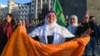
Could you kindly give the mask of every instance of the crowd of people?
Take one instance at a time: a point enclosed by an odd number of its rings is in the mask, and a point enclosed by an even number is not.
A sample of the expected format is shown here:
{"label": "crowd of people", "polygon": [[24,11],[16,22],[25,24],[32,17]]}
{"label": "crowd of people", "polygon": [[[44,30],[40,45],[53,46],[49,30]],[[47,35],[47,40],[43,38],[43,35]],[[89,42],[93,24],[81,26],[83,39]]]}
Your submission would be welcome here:
{"label": "crowd of people", "polygon": [[[44,24],[40,25],[42,26],[37,27],[28,33],[32,38],[41,42],[45,44],[58,44],[63,42],[68,41],[72,39],[77,38],[81,36],[91,35],[89,36],[91,37],[90,40],[85,49],[83,56],[88,56],[88,51],[89,53],[90,48],[92,48],[92,56],[96,56],[95,52],[97,37],[98,39],[98,28],[95,22],[95,16],[93,16],[85,15],[83,19],[83,22],[79,23],[79,20],[77,16],[75,15],[70,16],[69,20],[68,21],[68,26],[66,27],[61,26],[57,23],[57,19],[56,14],[54,11],[49,11],[46,15],[45,17]],[[4,47],[9,39],[10,39],[10,37],[14,30],[19,26],[23,24],[23,26],[24,24],[27,30],[29,25],[28,26],[25,24],[25,20],[19,20],[17,24],[16,24],[13,16],[11,15],[13,14],[7,14],[6,17],[5,21],[1,23],[0,24],[0,54],[1,54],[4,48]],[[87,35],[86,31],[88,31],[89,29],[89,33]]]}
{"label": "crowd of people", "polygon": [[92,56],[96,56],[95,49],[96,51],[96,44],[98,37],[99,39],[98,32],[99,34],[98,30],[98,27],[96,23],[95,22],[95,18],[96,20],[95,16],[91,16],[87,15],[84,16],[84,21],[80,24],[78,24],[78,17],[76,15],[72,15],[70,18],[69,22],[70,20],[70,22],[67,28],[68,28],[70,32],[76,35],[81,36],[86,30],[90,28],[91,30],[92,28],[92,33],[90,35],[91,39],[90,37],[90,41],[87,45],[84,53],[84,56],[88,56],[88,54],[90,50],[91,48],[92,50]]}

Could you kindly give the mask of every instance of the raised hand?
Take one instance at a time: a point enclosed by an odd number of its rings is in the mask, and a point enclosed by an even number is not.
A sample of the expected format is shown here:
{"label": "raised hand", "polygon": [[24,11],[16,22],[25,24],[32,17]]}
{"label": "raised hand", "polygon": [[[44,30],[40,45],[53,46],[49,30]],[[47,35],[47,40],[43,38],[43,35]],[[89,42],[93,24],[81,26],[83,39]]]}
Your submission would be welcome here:
{"label": "raised hand", "polygon": [[81,36],[88,36],[93,32],[95,31],[90,28],[86,30]]}

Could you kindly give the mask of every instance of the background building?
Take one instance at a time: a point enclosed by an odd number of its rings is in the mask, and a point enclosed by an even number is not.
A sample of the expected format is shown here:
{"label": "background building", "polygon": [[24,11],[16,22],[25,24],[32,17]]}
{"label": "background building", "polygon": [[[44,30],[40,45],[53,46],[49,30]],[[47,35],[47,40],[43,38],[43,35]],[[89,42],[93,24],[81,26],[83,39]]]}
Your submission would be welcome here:
{"label": "background building", "polygon": [[46,5],[49,10],[53,8],[52,7],[54,2],[54,0],[32,0],[31,5],[31,18],[39,19],[38,18],[39,14],[42,13],[42,10],[45,6]]}
{"label": "background building", "polygon": [[87,0],[87,8],[89,11],[90,15],[92,15],[96,16],[96,21],[100,24],[99,20],[100,22],[100,0]]}
{"label": "background building", "polygon": [[4,19],[6,14],[8,13],[8,9],[7,5],[0,5],[0,19]]}
{"label": "background building", "polygon": [[30,2],[28,3],[22,4],[18,4],[18,18],[21,19],[29,19],[30,13],[30,7],[31,3]]}
{"label": "background building", "polygon": [[[44,18],[45,15],[47,11],[52,9],[53,7],[54,1],[56,0],[31,0],[31,2],[23,4],[17,3],[13,1],[15,0],[9,0],[8,3],[8,7],[6,7],[2,9],[0,7],[0,11],[1,11],[5,14],[6,14],[8,10],[8,13],[13,13],[14,14],[16,18],[26,18],[30,20],[30,21],[36,19]],[[59,0],[60,3],[62,7],[64,15],[66,16],[64,17],[68,16],[68,17],[72,15],[73,14],[77,15],[78,16],[80,21],[84,20],[83,19],[84,13],[85,15],[86,10],[89,10],[90,15],[92,15],[96,16],[97,19],[96,20],[99,24],[100,18],[99,20],[100,14],[100,8],[99,4],[100,6],[100,1],[98,0],[93,1],[95,0]]]}
{"label": "background building", "polygon": [[72,15],[77,15],[80,20],[84,18],[83,17],[85,13],[85,12],[87,9],[87,1],[85,0],[60,0],[61,4],[63,9],[64,15],[70,17]]}
{"label": "background building", "polygon": [[13,1],[15,0],[9,0],[8,3],[8,13],[12,13],[13,9],[16,7],[18,7],[18,4]]}
{"label": "background building", "polygon": [[66,16],[70,16],[74,14],[78,16],[80,21],[84,20],[83,19],[83,17],[87,9],[89,11],[89,15],[92,15],[96,17],[97,19],[96,20],[99,24],[100,22],[98,21],[100,21],[99,17],[100,19],[100,0],[60,0],[60,2],[64,11],[64,15]]}
{"label": "background building", "polygon": [[[13,13],[15,18],[16,17],[16,18],[25,18],[25,19],[29,19],[30,21],[35,19],[39,19],[39,17],[41,16],[43,9],[45,9],[45,7],[48,8],[48,10],[51,10],[53,5],[54,0],[33,0],[30,2],[29,3],[22,4],[14,2],[14,0],[10,0],[8,1],[8,13]],[[46,11],[47,11],[47,10]],[[44,12],[43,12],[44,13]]]}

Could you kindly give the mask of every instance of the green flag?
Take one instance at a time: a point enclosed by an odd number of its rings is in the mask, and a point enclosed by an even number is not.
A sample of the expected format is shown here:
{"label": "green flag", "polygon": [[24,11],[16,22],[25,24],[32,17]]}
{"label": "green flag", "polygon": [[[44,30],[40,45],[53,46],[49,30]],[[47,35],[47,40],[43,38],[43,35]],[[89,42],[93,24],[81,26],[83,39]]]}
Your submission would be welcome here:
{"label": "green flag", "polygon": [[63,14],[63,11],[60,4],[58,0],[55,0],[53,8],[53,12],[54,10],[57,16],[57,23],[62,26],[66,26],[65,18]]}

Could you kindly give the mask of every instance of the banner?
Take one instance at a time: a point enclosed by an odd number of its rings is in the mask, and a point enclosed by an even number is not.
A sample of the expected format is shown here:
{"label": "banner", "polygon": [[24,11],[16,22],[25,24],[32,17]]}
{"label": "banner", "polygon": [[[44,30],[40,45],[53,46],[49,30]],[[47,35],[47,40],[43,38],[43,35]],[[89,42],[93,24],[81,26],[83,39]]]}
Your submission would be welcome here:
{"label": "banner", "polygon": [[44,44],[35,40],[32,39],[26,32],[24,27],[18,27],[14,32],[6,45],[1,55],[2,56],[82,56],[83,53],[86,45],[88,42],[90,38],[89,36],[85,37],[82,37],[74,39],[70,41],[58,44],[53,45],[55,44]]}

